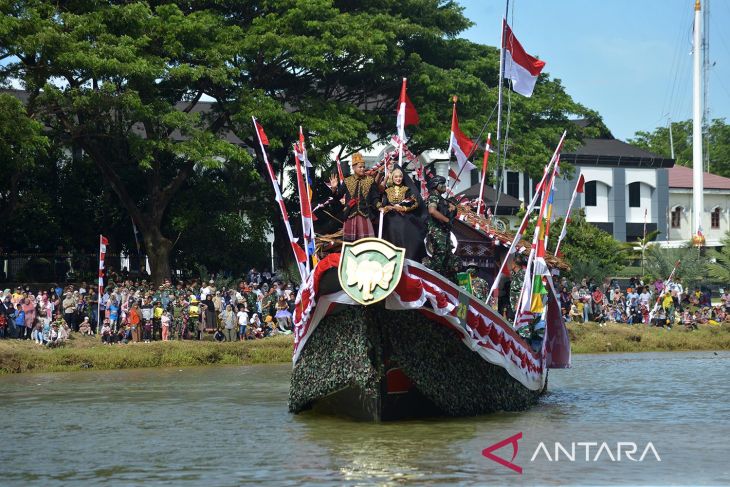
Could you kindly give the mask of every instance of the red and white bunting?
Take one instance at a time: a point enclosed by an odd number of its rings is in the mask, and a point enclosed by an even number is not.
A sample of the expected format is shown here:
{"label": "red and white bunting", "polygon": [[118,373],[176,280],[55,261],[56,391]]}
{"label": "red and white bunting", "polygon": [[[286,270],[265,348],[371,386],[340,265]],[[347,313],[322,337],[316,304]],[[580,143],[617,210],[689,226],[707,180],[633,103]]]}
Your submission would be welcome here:
{"label": "red and white bunting", "polygon": [[[515,379],[531,390],[538,390],[544,386],[547,367],[546,355],[533,352],[497,312],[449,281],[422,265],[406,259],[399,284],[384,304],[388,310],[416,310],[431,320],[458,332],[463,343],[487,361],[503,368]],[[336,304],[359,305],[341,290],[324,294],[320,292],[319,284],[324,273],[337,268],[340,254],[330,254],[322,260],[302,286],[296,300],[293,362],[296,363],[306,343],[321,320],[334,311]],[[466,304],[466,314],[460,313]]]}
{"label": "red and white bunting", "polygon": [[252,115],[252,119],[263,156],[264,163],[270,178],[275,194],[275,199],[279,206],[292,249],[296,259],[302,280],[306,279],[306,271],[305,264],[307,260],[306,254],[299,245],[293,235],[288,215],[280,189],[278,182],[268,158],[265,147],[269,142],[267,137],[261,124]]}

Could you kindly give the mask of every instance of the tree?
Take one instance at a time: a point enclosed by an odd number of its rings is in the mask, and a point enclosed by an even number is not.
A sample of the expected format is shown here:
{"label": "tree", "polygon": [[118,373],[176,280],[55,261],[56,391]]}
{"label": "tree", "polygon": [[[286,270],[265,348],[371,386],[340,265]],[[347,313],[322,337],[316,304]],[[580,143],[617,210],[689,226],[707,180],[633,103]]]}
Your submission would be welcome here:
{"label": "tree", "polygon": [[[354,3],[335,0],[202,1],[160,2],[118,0],[105,2],[7,2],[0,5],[0,56],[9,62],[0,68],[3,78],[20,81],[30,94],[29,109],[42,116],[54,137],[84,150],[142,233],[155,280],[168,276],[174,234],[191,234],[192,219],[177,217],[173,226],[170,212],[183,192],[210,171],[239,165],[251,181],[259,181],[262,165],[251,166],[248,152],[221,139],[232,131],[248,146],[258,149],[251,126],[251,115],[260,118],[269,134],[271,158],[278,172],[290,162],[291,145],[301,124],[308,133],[311,158],[327,172],[330,150],[339,145],[346,154],[394,134],[395,107],[402,77],[409,77],[409,93],[421,115],[421,124],[410,132],[413,151],[445,147],[449,130],[451,95],[459,95],[460,122],[466,133],[476,136],[496,102],[499,50],[456,37],[471,24],[455,2],[440,0],[366,0]],[[539,175],[564,128],[569,130],[568,148],[576,146],[583,132],[567,120],[576,116],[601,118],[572,100],[559,81],[542,74],[532,99],[513,95],[510,122],[510,164]],[[274,217],[271,192],[258,203],[259,213]],[[286,237],[277,239],[289,255]],[[486,129],[495,132],[494,116]],[[204,104],[203,94],[215,100]],[[281,238],[281,223],[275,226]]]}
{"label": "tree", "polygon": [[715,250],[711,251],[709,255],[711,259],[707,266],[707,272],[709,276],[719,283],[726,286],[730,284],[730,232],[723,237],[722,246],[719,251]]}
{"label": "tree", "polygon": [[[560,252],[571,267],[570,275],[575,281],[587,277],[593,278],[597,282],[608,276],[612,276],[623,266],[624,252],[621,243],[614,239],[612,235],[587,222],[582,211],[578,211],[573,214],[567,228],[567,234],[561,245]],[[550,235],[550,242],[556,243],[564,219],[559,218],[551,224]]]}
{"label": "tree", "polygon": [[[730,178],[730,125],[726,124],[725,119],[714,119],[707,129],[704,150],[709,152],[710,172]],[[629,143],[665,157],[671,157],[670,133],[668,127],[658,127],[652,132],[640,131],[636,132],[635,137],[628,140]],[[693,128],[691,120],[677,122],[672,122],[672,139],[674,143],[674,148],[676,163],[683,166],[692,167],[692,136]]]}
{"label": "tree", "polygon": [[169,257],[173,242],[161,232],[167,208],[194,172],[227,164],[244,164],[251,159],[244,150],[223,140],[219,134],[225,124],[225,116],[217,113],[199,113],[199,103],[205,88],[227,77],[227,62],[233,57],[227,40],[235,29],[222,23],[219,15],[186,5],[121,2],[5,2],[0,9],[2,14],[0,41],[3,57],[13,56],[2,69],[3,78],[21,80],[29,94],[29,109],[42,118],[54,136],[82,149],[93,161],[141,232],[151,263],[153,278],[157,281],[170,276]]}
{"label": "tree", "polygon": [[4,93],[0,95],[0,172],[3,176],[0,180],[0,220],[6,222],[7,218],[15,211],[19,201],[25,191],[23,183],[38,159],[45,155],[48,147],[48,141],[42,132],[42,125],[30,117],[22,103],[12,95]]}
{"label": "tree", "polygon": [[622,243],[621,246],[629,262],[631,266],[635,260],[641,260],[642,278],[644,275],[645,254],[648,248],[661,232],[657,230],[653,230],[645,235],[644,237],[640,238],[633,242]]}
{"label": "tree", "polygon": [[698,248],[692,246],[688,241],[684,246],[677,248],[662,248],[656,244],[649,246],[646,252],[646,268],[647,274],[654,278],[665,280],[669,277],[677,261],[681,261],[675,273],[675,277],[681,279],[686,290],[695,286],[699,286],[706,277],[708,259],[702,254]]}

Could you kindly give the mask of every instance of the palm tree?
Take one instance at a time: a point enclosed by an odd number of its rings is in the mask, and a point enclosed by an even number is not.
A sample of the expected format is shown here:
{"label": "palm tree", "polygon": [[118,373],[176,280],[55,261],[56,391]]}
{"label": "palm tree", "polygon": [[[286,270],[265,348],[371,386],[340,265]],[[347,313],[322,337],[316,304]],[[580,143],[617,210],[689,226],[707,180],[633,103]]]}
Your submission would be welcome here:
{"label": "palm tree", "polygon": [[652,243],[661,232],[657,230],[653,230],[645,235],[643,238],[640,238],[633,242],[627,242],[622,244],[622,250],[626,253],[630,266],[636,260],[641,259],[642,277],[644,277],[645,263],[645,257],[646,251]]}
{"label": "palm tree", "polygon": [[708,259],[702,255],[698,248],[694,247],[688,242],[681,247],[668,249],[662,248],[658,244],[649,245],[646,250],[646,268],[649,274],[656,278],[667,279],[671,273],[676,262],[680,260],[680,264],[674,276],[683,280],[685,289],[698,285],[705,279],[706,275]]}
{"label": "palm tree", "polygon": [[707,269],[708,275],[722,284],[726,284],[730,283],[730,232],[728,232],[721,242],[723,247],[718,251],[714,250],[710,252],[710,256],[714,261],[710,261],[707,265]]}

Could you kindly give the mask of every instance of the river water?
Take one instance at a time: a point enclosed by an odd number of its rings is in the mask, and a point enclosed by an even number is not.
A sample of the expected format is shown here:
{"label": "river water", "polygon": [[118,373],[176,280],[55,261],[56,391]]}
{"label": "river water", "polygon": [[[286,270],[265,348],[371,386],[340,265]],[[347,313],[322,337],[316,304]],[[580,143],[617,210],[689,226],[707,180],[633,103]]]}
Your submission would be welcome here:
{"label": "river water", "polygon": [[[308,414],[293,416],[286,409],[289,365],[34,374],[0,377],[0,444],[4,453],[0,465],[0,485],[245,485],[503,485],[564,484],[730,485],[730,352],[696,352],[590,355],[575,356],[573,369],[550,371],[550,393],[531,411],[469,418],[374,424]],[[485,447],[522,433],[513,463],[523,470],[521,474],[482,455]],[[511,461],[512,446],[508,444],[492,453]],[[635,446],[634,461],[625,458]]]}

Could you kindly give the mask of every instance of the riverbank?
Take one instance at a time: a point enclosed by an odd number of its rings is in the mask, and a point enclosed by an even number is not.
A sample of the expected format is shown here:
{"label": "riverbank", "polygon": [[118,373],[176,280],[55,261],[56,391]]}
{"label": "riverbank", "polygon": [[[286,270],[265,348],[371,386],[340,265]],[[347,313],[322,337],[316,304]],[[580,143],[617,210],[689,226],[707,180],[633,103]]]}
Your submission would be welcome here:
{"label": "riverbank", "polygon": [[[293,337],[289,335],[243,342],[219,343],[207,340],[140,343],[132,343],[125,345],[102,345],[97,338],[74,335],[62,348],[48,349],[30,341],[0,340],[0,374],[31,372],[47,372],[85,370],[99,370],[156,367],[179,367],[209,365],[247,365],[269,363],[286,363],[291,361]],[[640,352],[718,350],[730,350],[730,326],[705,327],[691,332],[678,328],[667,330],[653,327],[612,324],[601,326],[595,323],[570,323],[568,327],[573,353]]]}
{"label": "riverbank", "polygon": [[291,336],[281,336],[260,340],[220,343],[208,340],[200,341],[179,341],[104,345],[95,337],[74,335],[64,346],[54,349],[45,348],[29,340],[0,340],[0,374],[31,372],[73,371],[86,369],[97,370],[155,367],[176,367],[210,365],[247,365],[267,363],[283,363],[291,361],[293,340]]}

